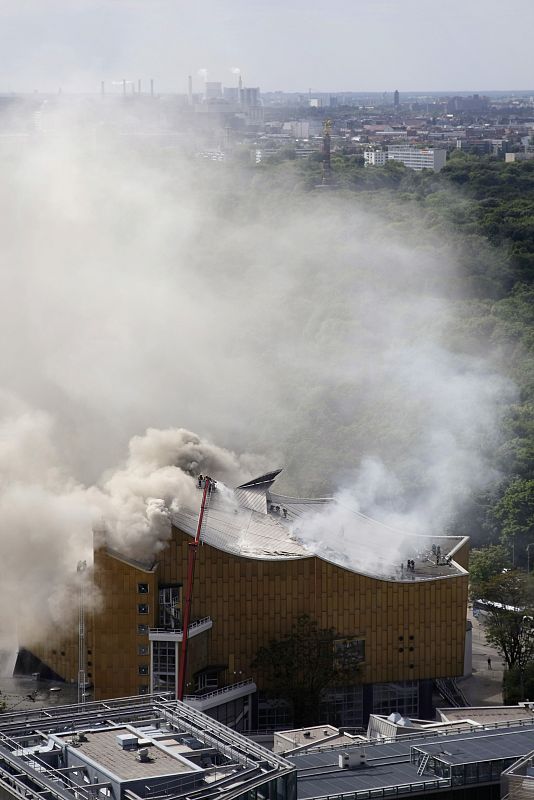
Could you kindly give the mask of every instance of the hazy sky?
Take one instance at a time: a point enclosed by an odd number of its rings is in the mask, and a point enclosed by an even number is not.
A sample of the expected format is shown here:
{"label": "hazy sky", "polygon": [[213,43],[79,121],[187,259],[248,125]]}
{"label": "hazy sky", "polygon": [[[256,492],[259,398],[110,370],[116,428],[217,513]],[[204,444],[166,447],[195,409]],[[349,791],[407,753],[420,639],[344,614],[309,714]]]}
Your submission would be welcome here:
{"label": "hazy sky", "polygon": [[259,85],[263,90],[314,91],[473,90],[534,88],[534,0],[449,0],[437,3],[417,0],[202,0],[0,0],[0,91],[98,90],[101,80],[155,79],[157,90],[185,92],[189,72],[195,76],[196,88],[202,88],[198,70],[205,67],[211,80],[219,80],[229,86],[236,82],[230,68],[240,66],[245,85]]}

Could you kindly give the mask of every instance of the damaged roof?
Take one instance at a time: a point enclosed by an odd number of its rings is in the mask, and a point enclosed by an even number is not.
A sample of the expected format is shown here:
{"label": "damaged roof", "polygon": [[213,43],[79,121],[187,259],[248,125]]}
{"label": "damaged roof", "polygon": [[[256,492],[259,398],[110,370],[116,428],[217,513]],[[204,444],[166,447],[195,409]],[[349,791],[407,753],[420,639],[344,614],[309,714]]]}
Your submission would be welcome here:
{"label": "damaged roof", "polygon": [[[353,571],[393,580],[425,580],[456,575],[465,571],[453,561],[454,551],[465,541],[467,537],[421,536],[400,531],[343,506],[344,513],[354,520],[354,536],[362,556],[362,563],[370,564],[370,559],[365,557],[375,548],[372,554],[376,560],[376,540],[380,535],[393,541],[406,538],[410,542],[415,569],[409,571],[387,562],[387,554],[381,549],[378,557],[383,563],[374,568],[361,568],[361,564],[351,563],[347,555],[328,546],[310,542],[305,532],[312,520],[320,519],[320,514],[342,506],[333,498],[291,498],[272,492],[272,485],[282,470],[278,469],[240,485],[233,490],[221,485],[210,494],[208,511],[204,518],[201,540],[221,550],[237,556],[265,560],[281,560],[307,558],[315,555]],[[171,512],[172,525],[192,537],[196,532],[199,508],[182,507]],[[432,544],[440,546],[443,555],[439,565],[432,552]],[[199,487],[199,506],[201,492]]]}

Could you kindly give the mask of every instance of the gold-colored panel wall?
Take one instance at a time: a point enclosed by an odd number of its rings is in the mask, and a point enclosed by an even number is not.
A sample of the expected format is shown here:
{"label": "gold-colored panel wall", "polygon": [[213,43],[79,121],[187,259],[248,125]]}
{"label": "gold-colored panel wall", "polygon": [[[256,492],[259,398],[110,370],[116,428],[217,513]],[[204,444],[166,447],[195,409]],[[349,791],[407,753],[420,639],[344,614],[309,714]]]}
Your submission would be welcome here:
{"label": "gold-colored panel wall", "polygon": [[[138,634],[138,624],[155,627],[157,607],[157,576],[155,571],[148,571],[108,554],[105,550],[97,550],[95,554],[95,583],[102,597],[102,609],[94,613],[92,623],[93,677],[96,699],[139,694],[140,686],[150,686],[150,674],[140,675],[139,668],[145,666],[150,668],[149,642],[148,634]],[[138,583],[148,584],[148,593],[139,594]],[[148,605],[148,613],[139,613],[139,604]],[[147,655],[139,655],[139,646],[146,646]]]}
{"label": "gold-colored panel wall", "polygon": [[59,676],[68,682],[77,683],[79,666],[78,631],[77,625],[72,624],[68,626],[59,626],[48,632],[47,641],[34,643],[30,641],[25,642],[28,649]]}
{"label": "gold-colored panel wall", "polygon": [[[192,688],[194,672],[206,666],[227,665],[224,680],[229,683],[250,676],[261,682],[251,666],[259,647],[288,633],[299,614],[309,614],[322,627],[334,627],[341,637],[355,636],[365,639],[365,664],[361,679],[366,682],[384,682],[462,675],[467,597],[467,575],[401,583],[380,580],[355,573],[316,557],[290,560],[258,560],[234,556],[203,543],[198,550],[192,612],[193,618],[212,617],[213,629],[190,639],[187,682]],[[138,624],[157,626],[158,583],[185,583],[189,536],[173,528],[173,536],[154,569],[149,571],[100,549],[95,552],[94,580],[101,599],[101,610],[87,617],[88,672],[95,685],[95,699],[137,694],[142,686],[150,685],[150,675],[139,675],[139,666],[149,665],[149,655],[139,655],[139,645],[149,646],[148,634],[138,634]],[[70,680],[77,680],[78,631],[65,638],[59,635],[37,654],[59,674]],[[465,545],[454,555],[457,562],[467,567],[468,549]],[[138,594],[138,583],[148,584],[148,594]],[[139,603],[148,604],[148,614],[139,614]]]}
{"label": "gold-colored panel wall", "polygon": [[[228,664],[227,681],[234,680],[234,674],[253,675],[252,663],[259,647],[287,633],[298,615],[307,614],[316,619],[321,627],[333,627],[342,636],[358,636],[366,640],[366,661],[363,680],[370,682],[395,681],[461,675],[463,667],[467,588],[467,575],[404,583],[385,581],[357,574],[315,557],[291,560],[257,560],[234,556],[205,544],[199,548],[193,603],[193,618],[211,616],[213,620],[208,657],[211,664]],[[185,574],[188,536],[175,529],[173,539],[160,560],[160,579],[166,581],[182,581]]]}

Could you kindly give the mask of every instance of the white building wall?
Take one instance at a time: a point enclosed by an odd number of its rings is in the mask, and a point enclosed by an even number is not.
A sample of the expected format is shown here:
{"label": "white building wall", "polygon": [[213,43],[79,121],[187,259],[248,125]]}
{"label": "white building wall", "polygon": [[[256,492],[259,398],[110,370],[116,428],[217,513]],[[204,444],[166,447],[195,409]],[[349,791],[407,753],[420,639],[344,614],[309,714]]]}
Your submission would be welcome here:
{"label": "white building wall", "polygon": [[424,169],[431,169],[437,173],[445,166],[446,160],[446,150],[442,149],[426,148],[420,148],[401,145],[390,145],[388,148],[387,159],[401,162],[406,166],[417,171]]}
{"label": "white building wall", "polygon": [[365,166],[384,166],[387,160],[388,156],[387,151],[377,150],[366,150],[364,153],[364,158]]}

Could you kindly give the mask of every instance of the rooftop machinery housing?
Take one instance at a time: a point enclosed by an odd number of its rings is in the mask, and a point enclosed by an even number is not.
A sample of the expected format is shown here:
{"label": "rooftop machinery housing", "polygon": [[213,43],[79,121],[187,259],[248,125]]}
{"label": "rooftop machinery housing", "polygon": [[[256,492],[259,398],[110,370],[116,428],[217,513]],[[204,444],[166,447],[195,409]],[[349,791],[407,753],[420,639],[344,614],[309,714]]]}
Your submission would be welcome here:
{"label": "rooftop machinery housing", "polygon": [[170,701],[168,696],[156,695],[149,698],[130,698],[72,706],[66,706],[1,715],[0,720],[0,799],[7,800],[17,797],[29,800],[176,800],[180,798],[195,800],[249,800],[255,798],[294,800],[296,796],[295,768],[285,760],[184,704]]}
{"label": "rooftop machinery housing", "polygon": [[[346,509],[357,560],[326,546],[311,548],[305,534],[317,514],[326,526],[334,527],[332,541],[338,537],[334,500],[287,498],[273,491],[277,470],[229,491],[213,491],[197,558],[189,640],[185,698],[192,706],[240,729],[276,729],[292,723],[291,707],[285,702],[267,697],[268,677],[252,666],[259,648],[288,634],[299,617],[307,614],[321,628],[333,628],[338,636],[335,647],[356,654],[359,664],[352,680],[325,692],[320,721],[356,726],[365,724],[370,712],[429,717],[433,680],[463,675],[466,630],[468,537],[408,535]],[[172,515],[172,534],[166,548],[149,562],[136,561],[127,554],[100,547],[94,553],[94,581],[101,597],[100,611],[87,615],[85,635],[87,688],[95,699],[176,690],[188,548],[196,529],[198,509],[183,507]],[[78,636],[59,632],[44,646],[26,646],[57,676],[75,682],[78,675]],[[406,557],[401,563],[398,547],[401,540]]]}

